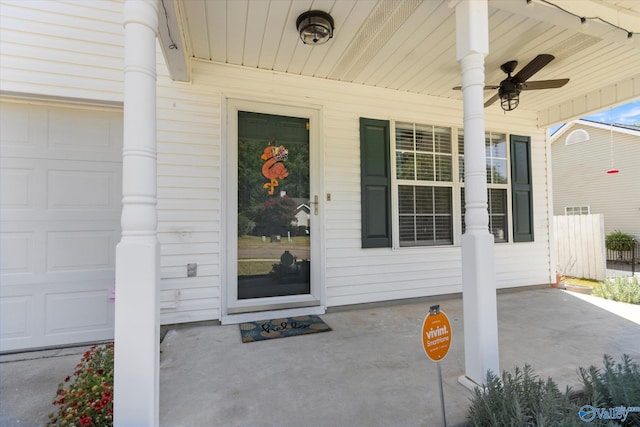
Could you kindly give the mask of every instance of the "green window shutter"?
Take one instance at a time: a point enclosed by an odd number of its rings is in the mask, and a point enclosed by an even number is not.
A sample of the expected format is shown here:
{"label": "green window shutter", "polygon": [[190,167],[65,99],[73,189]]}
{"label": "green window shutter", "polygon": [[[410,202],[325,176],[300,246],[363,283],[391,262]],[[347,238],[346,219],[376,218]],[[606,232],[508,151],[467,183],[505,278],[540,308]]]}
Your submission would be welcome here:
{"label": "green window shutter", "polygon": [[391,178],[390,155],[390,130],[388,121],[360,118],[361,181],[362,243],[362,248],[383,247],[391,247]]}
{"label": "green window shutter", "polygon": [[530,137],[512,135],[510,140],[511,158],[511,167],[513,222],[514,238],[514,242],[529,242],[534,240],[533,219],[533,197],[531,173],[531,149]]}

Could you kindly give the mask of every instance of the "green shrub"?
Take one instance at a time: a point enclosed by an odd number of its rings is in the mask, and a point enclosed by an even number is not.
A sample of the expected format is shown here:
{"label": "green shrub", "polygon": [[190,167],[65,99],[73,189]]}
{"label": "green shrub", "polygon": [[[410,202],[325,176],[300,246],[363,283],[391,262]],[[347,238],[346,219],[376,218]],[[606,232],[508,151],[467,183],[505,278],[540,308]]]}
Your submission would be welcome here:
{"label": "green shrub", "polygon": [[[626,354],[622,356],[622,363],[614,363],[612,356],[604,355],[603,369],[599,369],[594,366],[578,369],[584,385],[584,396],[589,400],[585,403],[597,408],[613,408],[621,406],[627,407],[634,406],[640,406],[640,366]],[[635,426],[640,426],[640,412],[629,412],[624,425]],[[601,421],[597,419],[593,421]]]}
{"label": "green shrub", "polygon": [[592,295],[608,299],[627,303],[640,304],[640,280],[636,277],[616,277],[618,278],[608,279],[595,286],[592,291]]}
{"label": "green shrub", "polygon": [[566,393],[561,393],[554,381],[550,377],[545,381],[534,374],[533,370],[529,365],[525,365],[523,370],[516,366],[513,373],[504,371],[501,379],[491,372],[487,374],[484,391],[476,387],[468,414],[468,418],[472,426],[568,426],[578,426],[582,424],[577,415],[579,407],[568,398],[572,390],[567,389]]}
{"label": "green shrub", "polygon": [[615,231],[605,236],[605,244],[607,249],[617,251],[630,251],[634,249],[635,242],[634,237],[628,234],[624,233],[620,231]]}
{"label": "green shrub", "polygon": [[238,236],[244,236],[250,233],[252,230],[255,224],[246,216],[242,214],[238,214]]}
{"label": "green shrub", "polygon": [[516,367],[512,373],[504,371],[501,378],[490,372],[487,375],[484,389],[475,388],[467,416],[470,426],[516,426],[520,427],[535,426],[599,426],[640,426],[640,412],[629,412],[625,421],[600,419],[594,411],[594,419],[587,424],[580,417],[579,410],[593,410],[588,405],[594,408],[605,410],[622,407],[637,409],[640,405],[640,366],[627,355],[623,355],[621,363],[615,364],[611,356],[605,355],[602,369],[592,366],[587,369],[580,367],[578,373],[585,389],[574,393],[568,386],[564,393],[560,392],[555,382],[550,377],[545,381],[536,376],[529,365],[525,365],[523,369]]}
{"label": "green shrub", "polygon": [[114,345],[111,343],[103,346],[93,346],[89,351],[85,352],[80,362],[76,367],[72,377],[66,377],[63,383],[59,384],[53,404],[59,406],[57,414],[49,414],[50,419],[46,426],[113,426],[113,381],[114,359]]}

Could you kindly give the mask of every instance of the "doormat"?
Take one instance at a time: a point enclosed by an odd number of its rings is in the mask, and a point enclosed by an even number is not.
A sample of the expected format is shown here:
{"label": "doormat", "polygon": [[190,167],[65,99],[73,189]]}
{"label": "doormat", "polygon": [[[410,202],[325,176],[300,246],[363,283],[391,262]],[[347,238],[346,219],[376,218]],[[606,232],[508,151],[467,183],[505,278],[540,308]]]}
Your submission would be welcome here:
{"label": "doormat", "polygon": [[321,318],[315,315],[301,316],[243,323],[239,324],[243,344],[244,343],[291,336],[311,334],[330,331],[332,330]]}

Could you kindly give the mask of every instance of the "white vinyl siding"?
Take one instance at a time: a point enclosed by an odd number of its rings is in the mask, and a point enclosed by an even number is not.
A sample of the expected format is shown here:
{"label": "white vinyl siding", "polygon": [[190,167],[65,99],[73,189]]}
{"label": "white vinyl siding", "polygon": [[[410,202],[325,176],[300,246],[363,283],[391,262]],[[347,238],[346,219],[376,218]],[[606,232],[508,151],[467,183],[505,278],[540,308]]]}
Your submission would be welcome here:
{"label": "white vinyl siding", "polygon": [[[618,230],[640,238],[640,206],[637,202],[640,198],[640,136],[640,130],[634,130],[585,121],[577,121],[563,133],[555,135],[551,147],[552,157],[553,201],[554,215],[566,215],[565,207],[589,207],[589,214],[603,214],[605,234]],[[590,134],[589,140],[576,144],[566,145],[564,141],[567,134],[582,128]],[[620,171],[616,174],[607,174],[607,170],[613,167]]]}
{"label": "white vinyl siding", "polygon": [[2,35],[2,60],[0,64],[0,90],[5,93],[17,93],[29,96],[108,104],[119,104],[123,101],[124,31],[122,23],[122,2],[93,0],[73,1],[58,0],[54,1],[3,1],[1,7],[0,31]]}
{"label": "white vinyl siding", "polygon": [[[162,324],[215,319],[220,319],[221,296],[225,291],[225,235],[236,231],[226,229],[223,192],[226,173],[225,146],[230,143],[224,125],[228,98],[317,109],[320,113],[321,181],[319,188],[318,218],[321,222],[323,304],[327,307],[453,293],[462,291],[461,275],[460,224],[454,219],[454,245],[361,249],[359,118],[364,117],[408,123],[423,123],[426,117],[435,126],[456,129],[462,127],[462,105],[459,100],[422,96],[417,94],[195,60],[192,64],[193,80],[188,84],[171,82],[158,49],[158,133],[158,237],[161,246],[160,273],[161,320]],[[123,29],[120,1],[3,2],[3,54],[0,88],[6,94],[108,104],[122,102]],[[536,114],[521,108],[510,113],[508,122],[500,109],[485,109],[486,129],[531,136],[536,242],[495,245],[497,287],[501,288],[548,283],[550,275],[549,216],[545,131],[538,128]],[[198,263],[198,276],[186,277],[188,263]],[[452,197],[452,211],[460,213],[460,198]],[[447,181],[434,181],[430,187],[449,187]],[[452,159],[452,168],[457,167],[457,159]]]}
{"label": "white vinyl siding", "polygon": [[[161,317],[163,323],[176,323],[214,319],[219,318],[220,296],[220,237],[221,203],[220,199],[221,169],[220,137],[221,131],[220,96],[214,92],[187,86],[176,92],[166,74],[159,76],[157,112],[158,188],[158,239],[161,245],[160,272],[160,285]],[[190,262],[197,264],[197,277],[187,277],[187,266]]]}

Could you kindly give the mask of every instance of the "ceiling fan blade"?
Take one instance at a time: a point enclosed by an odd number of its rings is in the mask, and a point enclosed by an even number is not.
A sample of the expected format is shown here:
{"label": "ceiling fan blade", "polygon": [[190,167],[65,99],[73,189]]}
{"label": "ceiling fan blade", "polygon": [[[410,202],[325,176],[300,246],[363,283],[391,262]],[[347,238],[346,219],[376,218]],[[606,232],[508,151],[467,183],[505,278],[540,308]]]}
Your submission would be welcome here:
{"label": "ceiling fan blade", "polygon": [[547,80],[539,81],[535,81],[527,82],[523,83],[522,90],[533,90],[542,89],[559,88],[563,86],[569,82],[568,78],[563,79]]}
{"label": "ceiling fan blade", "polygon": [[540,54],[520,70],[513,78],[513,82],[518,83],[523,83],[531,77],[555,58],[553,55],[547,54]]}
{"label": "ceiling fan blade", "polygon": [[488,100],[484,103],[484,106],[485,108],[491,105],[496,101],[499,99],[499,95],[497,93]]}
{"label": "ceiling fan blade", "polygon": [[[500,86],[492,85],[487,85],[489,86],[484,86],[484,90],[494,90],[499,89]],[[454,90],[461,90],[462,88],[461,86],[457,86],[452,88]]]}

